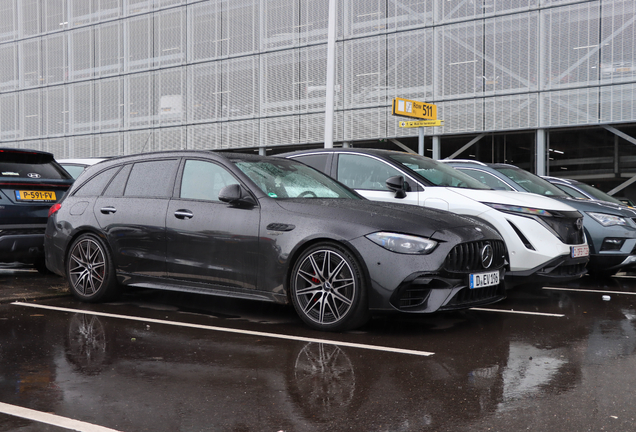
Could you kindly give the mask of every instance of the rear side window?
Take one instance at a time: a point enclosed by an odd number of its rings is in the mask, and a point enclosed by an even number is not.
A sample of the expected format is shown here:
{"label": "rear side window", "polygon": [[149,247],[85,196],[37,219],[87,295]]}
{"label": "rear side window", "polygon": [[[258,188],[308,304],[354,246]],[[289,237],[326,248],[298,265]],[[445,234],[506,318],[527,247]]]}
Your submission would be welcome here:
{"label": "rear side window", "polygon": [[43,157],[37,154],[3,152],[0,157],[0,178],[4,180],[14,178],[18,179],[31,178],[36,179],[40,178],[47,179],[71,179],[72,177],[57,164],[49,158]]}
{"label": "rear side window", "polygon": [[115,167],[102,172],[92,178],[82,185],[74,194],[76,196],[100,196],[104,189],[111,179],[115,174],[121,167]]}
{"label": "rear side window", "polygon": [[317,154],[315,155],[308,155],[297,157],[292,158],[297,160],[318,170],[326,174],[326,169],[328,154]]}
{"label": "rear side window", "polygon": [[77,178],[83,171],[85,167],[80,165],[63,165],[63,167],[73,178]]}
{"label": "rear side window", "polygon": [[174,176],[178,167],[179,160],[174,159],[170,160],[161,160],[142,162],[137,162],[133,166],[127,181],[124,196],[129,197],[171,197],[172,195],[174,180]]}
{"label": "rear side window", "polygon": [[123,195],[124,190],[130,171],[132,167],[132,163],[124,166],[110,183],[104,193],[104,196],[114,197],[118,197]]}

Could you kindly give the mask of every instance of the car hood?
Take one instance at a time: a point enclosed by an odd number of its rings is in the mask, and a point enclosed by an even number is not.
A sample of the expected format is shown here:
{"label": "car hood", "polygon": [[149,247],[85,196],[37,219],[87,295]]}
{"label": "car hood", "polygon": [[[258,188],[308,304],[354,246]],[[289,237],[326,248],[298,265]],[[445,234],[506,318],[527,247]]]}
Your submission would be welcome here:
{"label": "car hood", "polygon": [[564,197],[558,198],[558,200],[571,206],[582,212],[582,211],[591,212],[596,212],[609,214],[632,218],[636,217],[636,211],[626,207],[603,201],[597,201]]}
{"label": "car hood", "polygon": [[355,225],[360,236],[377,231],[389,231],[431,237],[435,234],[440,238],[460,237],[464,241],[484,239],[502,239],[488,222],[472,217],[459,215],[445,211],[399,203],[383,202],[349,199],[289,199],[287,200],[276,200],[277,204],[286,211],[305,215],[343,225]]}
{"label": "car hood", "polygon": [[493,203],[542,209],[546,210],[565,211],[573,211],[576,209],[562,201],[547,197],[531,193],[512,191],[489,190],[454,188],[448,188],[456,193],[464,196],[482,203]]}

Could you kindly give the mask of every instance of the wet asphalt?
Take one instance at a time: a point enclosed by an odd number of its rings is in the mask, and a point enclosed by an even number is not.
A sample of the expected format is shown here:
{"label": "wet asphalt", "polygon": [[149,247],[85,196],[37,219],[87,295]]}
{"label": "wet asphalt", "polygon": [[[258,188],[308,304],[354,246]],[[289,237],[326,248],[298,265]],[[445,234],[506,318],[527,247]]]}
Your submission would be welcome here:
{"label": "wet asphalt", "polygon": [[128,290],[118,302],[97,305],[81,303],[69,296],[62,278],[25,269],[0,269],[0,431],[63,431],[72,429],[7,413],[7,407],[29,408],[31,414],[43,413],[81,422],[89,430],[90,424],[119,431],[515,431],[635,431],[636,427],[636,278],[626,274],[603,281],[584,278],[566,285],[517,288],[506,300],[484,309],[422,316],[377,316],[363,329],[338,335],[313,331],[303,325],[290,307],[247,301],[146,290]]}

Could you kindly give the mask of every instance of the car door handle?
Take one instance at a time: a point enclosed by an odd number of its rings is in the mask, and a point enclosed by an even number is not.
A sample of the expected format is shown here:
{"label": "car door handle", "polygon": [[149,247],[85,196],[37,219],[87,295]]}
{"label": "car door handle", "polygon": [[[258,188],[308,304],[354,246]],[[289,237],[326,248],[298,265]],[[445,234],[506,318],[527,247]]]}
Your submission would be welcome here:
{"label": "car door handle", "polygon": [[109,214],[114,213],[116,212],[116,208],[115,208],[111,206],[106,206],[108,207],[103,207],[100,209],[101,213],[105,214]]}
{"label": "car door handle", "polygon": [[189,210],[185,209],[180,209],[174,212],[175,217],[179,219],[189,219],[193,217],[193,213]]}

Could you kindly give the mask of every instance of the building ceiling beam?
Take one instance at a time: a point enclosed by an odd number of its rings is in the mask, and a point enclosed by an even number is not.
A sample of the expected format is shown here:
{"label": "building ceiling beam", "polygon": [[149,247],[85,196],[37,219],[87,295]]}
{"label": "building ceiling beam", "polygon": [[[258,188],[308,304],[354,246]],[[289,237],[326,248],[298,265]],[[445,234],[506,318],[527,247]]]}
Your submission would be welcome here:
{"label": "building ceiling beam", "polygon": [[632,144],[636,145],[636,138],[630,136],[611,126],[608,125],[602,126],[607,130],[620,137],[624,139]]}
{"label": "building ceiling beam", "polygon": [[630,185],[636,182],[636,175],[635,175],[628,180],[611,190],[607,192],[608,194],[613,196],[613,195],[629,186]]}
{"label": "building ceiling beam", "polygon": [[480,134],[468,143],[466,144],[450,156],[446,158],[444,158],[445,160],[452,159],[453,159],[467,149],[476,143],[483,138],[486,134]]}
{"label": "building ceiling beam", "polygon": [[405,151],[412,154],[418,154],[412,150],[407,146],[395,139],[390,139],[390,141]]}

